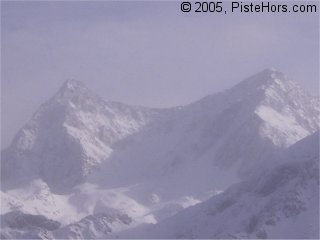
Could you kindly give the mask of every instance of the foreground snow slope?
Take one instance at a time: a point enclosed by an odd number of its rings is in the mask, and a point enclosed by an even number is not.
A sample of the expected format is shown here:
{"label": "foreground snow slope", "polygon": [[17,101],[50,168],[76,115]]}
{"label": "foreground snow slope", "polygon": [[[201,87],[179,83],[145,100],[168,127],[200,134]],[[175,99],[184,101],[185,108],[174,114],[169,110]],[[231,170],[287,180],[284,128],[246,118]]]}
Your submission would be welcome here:
{"label": "foreground snow slope", "polygon": [[[13,211],[20,211],[25,214],[40,215],[59,222],[65,227],[85,219],[80,228],[86,228],[89,216],[104,216],[98,214],[108,214],[127,215],[132,221],[119,227],[108,224],[114,233],[146,223],[158,223],[188,207],[204,201],[258,171],[280,164],[284,159],[274,157],[299,140],[319,130],[319,99],[310,96],[296,84],[286,79],[284,75],[274,70],[266,70],[243,81],[229,90],[206,97],[190,105],[167,109],[153,109],[103,101],[79,82],[71,80],[66,82],[54,97],[42,106],[19,132],[9,148],[1,152],[1,214],[7,214]],[[75,231],[82,236],[94,236],[81,231]],[[75,233],[66,229],[62,232]]]}
{"label": "foreground snow slope", "polygon": [[275,238],[279,239],[308,238],[319,238],[319,131],[311,136],[304,139],[289,148],[280,157],[283,163],[266,171],[262,175],[257,175],[231,187],[225,192],[197,205],[182,211],[176,215],[150,227],[143,227],[120,234],[121,237],[150,238],[252,238]]}

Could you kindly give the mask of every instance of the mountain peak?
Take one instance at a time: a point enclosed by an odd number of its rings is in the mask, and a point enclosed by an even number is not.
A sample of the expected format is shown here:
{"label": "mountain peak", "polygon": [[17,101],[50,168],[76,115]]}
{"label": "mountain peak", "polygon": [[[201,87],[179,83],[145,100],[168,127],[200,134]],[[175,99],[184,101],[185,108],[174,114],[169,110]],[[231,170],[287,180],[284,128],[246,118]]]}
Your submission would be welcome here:
{"label": "mountain peak", "polygon": [[76,99],[80,100],[81,99],[89,99],[87,98],[93,99],[97,99],[98,97],[94,94],[86,87],[84,83],[78,80],[72,79],[67,79],[63,84],[55,95],[53,99],[61,103],[66,103]]}
{"label": "mountain peak", "polygon": [[285,96],[295,94],[302,95],[306,94],[299,84],[293,81],[289,80],[285,74],[273,68],[268,68],[249,77],[245,79],[233,87],[227,90],[233,97],[238,98],[249,97],[256,96],[258,99],[272,96],[276,93],[281,95],[281,98]]}
{"label": "mountain peak", "polygon": [[273,68],[268,68],[264,70],[242,81],[238,86],[248,87],[253,88],[261,88],[265,89],[267,87],[275,83],[282,84],[280,83],[284,84],[285,82],[289,82],[286,75],[283,73]]}
{"label": "mountain peak", "polygon": [[85,88],[85,86],[81,81],[74,79],[67,79],[64,83],[63,82],[62,89],[67,90],[74,90],[78,89]]}
{"label": "mountain peak", "polygon": [[277,70],[273,69],[266,69],[242,81],[233,87],[223,92],[209,96],[193,105],[198,106],[200,110],[207,108],[215,114],[216,112],[220,113],[228,111],[232,112],[241,109],[241,115],[245,112],[256,119],[260,122],[259,133],[263,138],[271,140],[273,145],[283,147],[287,147],[304,137],[318,129],[319,125],[315,117],[318,113],[319,109],[319,104],[317,100],[309,94],[297,83],[288,79],[284,74]]}
{"label": "mountain peak", "polygon": [[268,77],[272,79],[277,79],[286,80],[287,78],[285,74],[280,71],[279,71],[275,68],[268,68],[259,73],[258,74],[267,76]]}
{"label": "mountain peak", "polygon": [[85,92],[89,91],[83,82],[79,81],[80,80],[71,79],[67,79],[63,84],[59,90],[59,91],[57,92],[62,94],[67,92],[71,93],[80,92]]}

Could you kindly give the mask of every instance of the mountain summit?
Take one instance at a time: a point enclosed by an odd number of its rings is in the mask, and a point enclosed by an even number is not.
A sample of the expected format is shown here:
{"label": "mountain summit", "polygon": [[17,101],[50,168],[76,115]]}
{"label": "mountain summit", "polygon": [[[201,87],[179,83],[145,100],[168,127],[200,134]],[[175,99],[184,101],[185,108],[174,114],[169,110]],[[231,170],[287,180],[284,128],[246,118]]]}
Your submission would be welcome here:
{"label": "mountain summit", "polygon": [[263,121],[259,129],[260,134],[264,137],[269,138],[276,146],[283,147],[287,147],[317,130],[319,126],[318,118],[319,110],[319,98],[311,96],[295,82],[288,80],[284,74],[274,69],[267,69],[244,80],[232,88],[218,94],[209,96],[198,102],[194,105],[205,107],[211,106],[215,104],[218,111],[222,111],[222,108],[226,108],[237,105],[245,111],[249,111]]}
{"label": "mountain summit", "polygon": [[156,111],[141,107],[132,107],[124,104],[112,102],[106,102],[88,90],[83,83],[75,80],[67,80],[55,95],[49,101],[42,105],[32,118],[18,133],[10,147],[2,153],[3,163],[2,173],[3,179],[3,185],[9,187],[11,183],[25,182],[27,177],[28,180],[40,177],[46,181],[53,190],[62,192],[79,183],[97,166],[108,158],[112,152],[112,145],[121,139],[135,132],[148,123]]}
{"label": "mountain summit", "polygon": [[83,104],[87,101],[93,101],[96,103],[101,103],[103,100],[89,90],[85,85],[85,84],[80,81],[72,79],[68,79],[70,80],[65,81],[61,87],[51,100],[51,102],[55,102],[54,101],[62,103],[68,103],[73,102],[73,104],[76,103],[83,103]]}

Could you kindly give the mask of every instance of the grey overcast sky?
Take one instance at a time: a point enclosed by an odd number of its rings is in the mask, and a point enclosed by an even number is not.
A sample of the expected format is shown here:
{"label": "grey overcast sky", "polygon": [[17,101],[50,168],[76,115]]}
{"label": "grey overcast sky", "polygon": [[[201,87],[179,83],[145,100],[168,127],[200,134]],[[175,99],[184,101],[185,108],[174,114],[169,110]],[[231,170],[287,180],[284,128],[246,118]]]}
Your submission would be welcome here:
{"label": "grey overcast sky", "polygon": [[186,104],[205,96],[227,88],[247,77],[268,67],[274,67],[287,74],[289,78],[297,81],[312,93],[317,95],[319,76],[319,14],[231,14],[227,15],[207,14],[183,14],[180,10],[180,2],[145,2],[141,1],[121,2],[95,1],[88,2],[66,1],[35,2],[25,1],[1,1],[1,8],[1,132],[2,148],[8,145],[20,127],[26,122],[41,104],[52,96],[66,79],[73,78],[82,81],[92,90],[107,100],[120,101],[125,103],[158,107],[165,107]]}

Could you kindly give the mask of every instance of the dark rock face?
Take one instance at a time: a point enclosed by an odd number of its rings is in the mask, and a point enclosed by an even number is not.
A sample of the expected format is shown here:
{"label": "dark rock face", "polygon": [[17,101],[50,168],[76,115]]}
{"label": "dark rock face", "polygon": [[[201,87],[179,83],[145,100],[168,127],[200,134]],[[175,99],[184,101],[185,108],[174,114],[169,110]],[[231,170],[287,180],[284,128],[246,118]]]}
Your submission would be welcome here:
{"label": "dark rock face", "polygon": [[31,227],[38,228],[36,227],[41,228],[52,231],[59,228],[61,224],[57,221],[51,220],[41,215],[36,215],[26,214],[19,211],[14,211],[1,215],[1,228],[6,227],[8,227],[18,229],[33,228]]}
{"label": "dark rock face", "polygon": [[61,225],[59,222],[49,219],[41,215],[26,214],[19,211],[12,211],[1,216],[1,239],[53,239],[52,231],[58,229]]}
{"label": "dark rock face", "polygon": [[112,229],[111,225],[116,223],[124,225],[128,225],[133,221],[128,215],[124,214],[118,214],[98,213],[100,214],[89,215],[79,221],[75,223],[70,224],[59,229],[53,233],[56,238],[69,238],[78,239],[101,238],[106,238],[111,232],[112,234]]}

